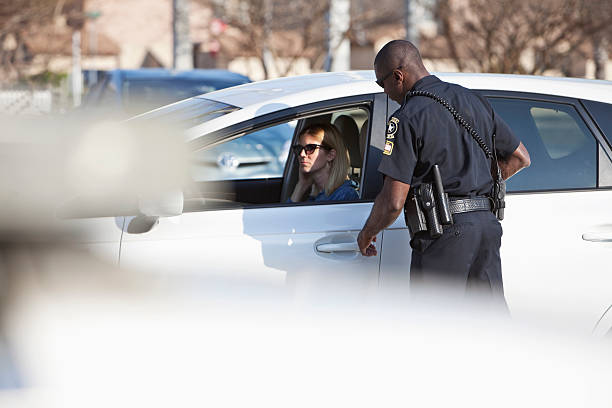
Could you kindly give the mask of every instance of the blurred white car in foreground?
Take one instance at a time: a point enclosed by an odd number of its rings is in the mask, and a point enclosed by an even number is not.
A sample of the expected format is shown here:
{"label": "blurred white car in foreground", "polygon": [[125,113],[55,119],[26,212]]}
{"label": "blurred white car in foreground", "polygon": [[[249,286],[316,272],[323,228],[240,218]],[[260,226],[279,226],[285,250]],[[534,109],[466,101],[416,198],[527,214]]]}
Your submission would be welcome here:
{"label": "blurred white car in foreground", "polygon": [[[193,187],[140,202],[139,211],[98,214],[116,217],[113,223],[104,218],[88,221],[97,223],[99,235],[88,246],[111,255],[121,266],[179,276],[211,276],[248,285],[265,282],[296,285],[296,293],[363,296],[375,289],[407,289],[411,253],[408,232],[402,217],[377,237],[378,257],[364,258],[358,253],[355,240],[381,187],[382,177],[377,171],[383,147],[387,119],[398,106],[383,93],[371,71],[318,74],[251,83],[184,100],[134,118],[130,123],[171,124],[178,127],[176,139],[185,138],[191,153]],[[587,331],[593,330],[612,302],[612,82],[508,75],[463,74],[439,74],[440,79],[460,84],[484,94],[529,150],[533,165],[510,180],[502,247],[502,261],[507,300],[513,316],[558,319],[561,325]],[[351,159],[351,176],[359,185],[359,201],[286,204],[297,177],[296,161],[291,151],[279,159],[279,173],[243,179],[244,167],[255,167],[267,164],[229,161],[223,181],[209,177],[207,162],[210,149],[218,152],[242,137],[250,137],[249,145],[258,148],[253,134],[262,138],[261,144],[269,143],[267,130],[291,132],[290,140],[308,123],[324,121],[336,124],[345,136]]]}

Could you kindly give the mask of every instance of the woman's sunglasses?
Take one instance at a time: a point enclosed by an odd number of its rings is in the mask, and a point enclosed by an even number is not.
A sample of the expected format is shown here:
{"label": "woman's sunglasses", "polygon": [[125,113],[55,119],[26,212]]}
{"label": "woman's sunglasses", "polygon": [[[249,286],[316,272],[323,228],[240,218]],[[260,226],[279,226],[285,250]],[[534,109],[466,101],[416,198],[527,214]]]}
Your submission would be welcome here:
{"label": "woman's sunglasses", "polygon": [[313,153],[317,148],[322,148],[327,150],[330,148],[329,147],[319,144],[307,144],[304,146],[297,144],[292,146],[292,150],[296,156],[299,156],[301,153],[303,149],[307,155],[309,155]]}

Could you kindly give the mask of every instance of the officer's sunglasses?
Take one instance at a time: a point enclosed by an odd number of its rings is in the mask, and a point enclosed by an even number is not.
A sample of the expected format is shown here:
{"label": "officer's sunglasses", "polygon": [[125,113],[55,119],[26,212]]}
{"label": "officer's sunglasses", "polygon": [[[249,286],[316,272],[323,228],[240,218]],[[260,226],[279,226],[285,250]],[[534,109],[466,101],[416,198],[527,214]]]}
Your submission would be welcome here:
{"label": "officer's sunglasses", "polygon": [[392,70],[381,79],[375,81],[380,87],[384,89],[384,82],[388,77],[392,75],[394,71],[400,69],[404,67],[401,65]]}
{"label": "officer's sunglasses", "polygon": [[296,144],[291,147],[292,150],[296,156],[299,156],[301,153],[303,149],[307,155],[309,155],[313,153],[317,148],[322,148],[328,150],[329,150],[329,147],[319,144],[307,144],[303,146],[299,144]]}

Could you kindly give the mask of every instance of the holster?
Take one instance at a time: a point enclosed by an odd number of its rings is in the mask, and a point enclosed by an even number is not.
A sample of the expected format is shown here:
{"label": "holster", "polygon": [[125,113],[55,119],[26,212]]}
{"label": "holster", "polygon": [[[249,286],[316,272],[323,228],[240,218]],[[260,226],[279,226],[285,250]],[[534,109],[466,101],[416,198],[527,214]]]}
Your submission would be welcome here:
{"label": "holster", "polygon": [[505,180],[501,179],[494,181],[491,200],[492,200],[492,211],[500,221],[504,219],[505,206],[506,184]]}
{"label": "holster", "polygon": [[421,187],[410,188],[404,208],[404,216],[406,225],[408,228],[411,238],[418,237],[427,237],[429,236],[426,218],[419,201],[419,195],[415,191]]}
{"label": "holster", "polygon": [[404,208],[404,213],[405,221],[410,233],[411,238],[437,238],[443,234],[443,225],[448,225],[453,223],[448,196],[443,190],[439,168],[435,165],[433,171],[434,183],[425,183],[410,189]]}
{"label": "holster", "polygon": [[492,205],[491,207],[492,211],[500,221],[504,219],[505,205],[506,187],[506,183],[502,176],[502,175],[496,160],[495,161],[496,166],[492,170],[493,184],[493,188],[491,193],[491,197]]}

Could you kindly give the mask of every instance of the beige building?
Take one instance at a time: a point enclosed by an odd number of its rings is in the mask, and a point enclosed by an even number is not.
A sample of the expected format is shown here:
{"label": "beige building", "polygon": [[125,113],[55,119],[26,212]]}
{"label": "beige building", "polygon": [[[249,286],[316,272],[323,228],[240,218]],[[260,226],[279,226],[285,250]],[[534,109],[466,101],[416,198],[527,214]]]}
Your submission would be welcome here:
{"label": "beige building", "polygon": [[[81,32],[82,68],[107,70],[117,68],[129,69],[159,66],[172,67],[172,0],[84,0],[83,9],[87,17]],[[194,46],[194,66],[202,68],[225,68],[247,75],[255,80],[264,78],[261,60],[251,53],[240,51],[235,39],[244,34],[223,24],[212,15],[212,11],[193,0],[190,4],[190,39]],[[60,18],[54,26],[41,28],[30,35],[27,44],[34,61],[32,68],[33,72],[44,66],[51,70],[69,72],[72,61],[72,29]],[[404,37],[404,27],[400,24],[375,27],[351,39],[351,69],[370,69],[376,51],[389,40]],[[435,23],[424,16],[419,21],[420,45],[427,67],[433,71],[456,71],[456,65],[448,58],[449,52],[443,39],[437,35]],[[299,47],[299,41],[286,41],[292,33],[285,33],[279,38],[270,38],[272,42],[285,40],[289,45],[286,51],[280,51],[269,65],[268,77],[311,73],[312,56],[294,57],[292,47]],[[592,60],[571,61],[576,76],[594,77],[594,64]],[[612,80],[612,63],[607,63],[606,77]],[[561,71],[551,71],[546,74],[561,75]],[[531,58],[527,52],[525,58]]]}
{"label": "beige building", "polygon": [[[31,32],[26,37],[25,43],[32,60],[28,70],[30,74],[35,74],[43,70],[47,70],[55,72],[69,72],[72,66],[73,58],[73,38],[74,30],[67,25],[64,18],[58,18],[52,26],[39,27]],[[113,69],[120,65],[120,55],[121,49],[119,44],[103,33],[93,33],[83,28],[79,33],[83,68],[95,67],[95,69]]]}
{"label": "beige building", "polygon": [[[95,35],[105,35],[119,45],[120,49],[116,68],[132,69],[144,66],[156,66],[171,67],[173,62],[172,37],[172,0],[85,0],[85,11],[91,14],[96,13],[100,17],[87,20],[84,30]],[[210,10],[200,6],[193,1],[190,5],[190,36],[193,43],[204,43],[209,40],[208,29],[212,18]],[[97,68],[94,66],[88,66],[84,64],[84,68]]]}

